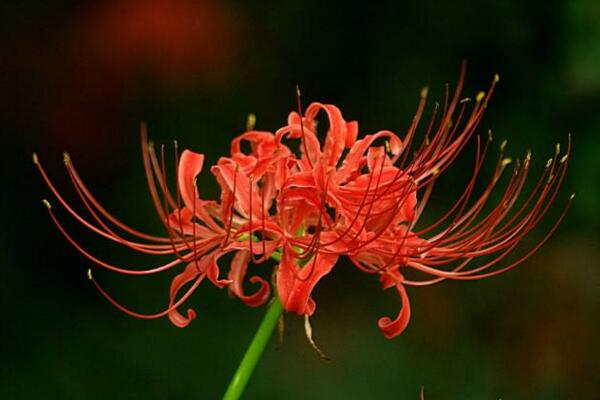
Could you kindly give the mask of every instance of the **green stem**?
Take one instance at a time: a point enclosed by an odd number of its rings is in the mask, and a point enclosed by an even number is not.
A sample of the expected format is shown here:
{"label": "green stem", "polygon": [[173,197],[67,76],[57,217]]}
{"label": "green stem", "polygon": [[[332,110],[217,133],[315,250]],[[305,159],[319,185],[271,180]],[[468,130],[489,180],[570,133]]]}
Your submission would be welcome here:
{"label": "green stem", "polygon": [[275,328],[278,324],[279,319],[283,311],[283,306],[277,297],[273,297],[265,316],[262,321],[239,366],[233,377],[223,398],[225,400],[236,400],[240,398],[246,386],[248,381],[254,370],[258,361],[261,357],[264,350]]}

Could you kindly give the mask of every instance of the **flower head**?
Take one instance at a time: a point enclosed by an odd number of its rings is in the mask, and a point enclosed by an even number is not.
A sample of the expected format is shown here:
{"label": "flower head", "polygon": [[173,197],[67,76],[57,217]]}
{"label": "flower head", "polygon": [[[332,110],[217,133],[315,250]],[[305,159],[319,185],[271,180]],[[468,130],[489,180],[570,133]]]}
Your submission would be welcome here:
{"label": "flower head", "polygon": [[[68,241],[89,260],[102,267],[122,274],[145,275],[178,270],[171,283],[169,304],[163,311],[148,315],[131,311],[108,294],[89,272],[91,281],[110,302],[126,313],[142,318],[168,317],[176,326],[185,327],[196,315],[192,308],[182,315],[178,310],[205,278],[251,306],[260,306],[271,296],[271,283],[253,273],[257,265],[277,260],[272,279],[276,293],[287,311],[310,317],[317,307],[311,293],[321,278],[331,272],[343,255],[362,271],[378,276],[383,288],[395,288],[403,304],[396,318],[382,317],[377,324],[387,338],[395,337],[405,329],[411,316],[407,287],[430,285],[446,279],[469,280],[490,277],[512,269],[536,251],[556,229],[570,205],[570,200],[549,232],[522,257],[509,263],[500,263],[542,219],[554,201],[566,173],[571,146],[570,137],[564,155],[558,147],[531,191],[523,193],[531,162],[531,153],[513,161],[504,156],[506,144],[502,143],[492,176],[480,195],[474,196],[476,184],[492,141],[491,132],[485,140],[475,134],[499,78],[495,76],[487,93],[481,92],[473,100],[461,97],[464,67],[453,95],[447,90],[443,107],[435,106],[430,121],[422,123],[428,92],[423,89],[416,113],[403,139],[387,129],[358,138],[358,122],[345,120],[337,106],[313,102],[303,113],[298,92],[298,110],[290,113],[286,125],[274,132],[255,130],[252,116],[245,132],[232,141],[230,156],[220,158],[210,169],[222,191],[219,200],[203,200],[196,181],[204,166],[204,156],[186,149],[180,155],[175,144],[176,189],[169,190],[164,146],[157,152],[142,127],[142,153],[151,198],[166,232],[164,236],[149,235],[130,227],[105,210],[82,181],[69,156],[65,155],[65,166],[88,215],[76,211],[59,193],[34,154],[34,161],[46,183],[61,205],[87,228],[106,239],[145,254],[171,255],[172,262],[141,270],[118,267],[93,256],[68,233],[46,201],[51,218]],[[417,226],[438,178],[458,158],[469,141],[475,141],[475,155],[470,178],[462,194],[442,217],[426,226]],[[321,145],[317,130],[320,113],[329,124]],[[243,283],[249,274],[256,291],[246,294]],[[228,268],[218,264],[221,256],[234,253]],[[414,144],[423,124],[423,140]]]}

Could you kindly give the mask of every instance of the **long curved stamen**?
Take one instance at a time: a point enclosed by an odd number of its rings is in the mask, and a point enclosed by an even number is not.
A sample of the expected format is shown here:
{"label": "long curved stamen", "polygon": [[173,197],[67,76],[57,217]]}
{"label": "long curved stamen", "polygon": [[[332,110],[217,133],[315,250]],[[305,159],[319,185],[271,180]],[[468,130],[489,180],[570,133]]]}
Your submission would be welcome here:
{"label": "long curved stamen", "polygon": [[[59,222],[54,213],[49,203],[46,200],[45,204],[52,220],[58,229],[72,246],[88,259],[93,262],[111,271],[129,275],[149,275],[168,270],[180,264],[185,261],[190,261],[191,257],[184,260],[176,259],[170,262],[160,266],[148,269],[140,270],[134,270],[118,267],[103,261],[92,255],[88,252],[73,239]],[[214,245],[214,240],[209,240],[204,244],[207,249]]]}
{"label": "long curved stamen", "polygon": [[114,306],[121,311],[136,318],[143,319],[155,319],[163,317],[175,310],[183,304],[194,292],[203,280],[206,274],[200,274],[192,285],[180,299],[165,310],[154,314],[144,314],[133,311],[122,305],[106,292],[104,288],[100,285],[92,275],[91,270],[88,270],[88,276],[94,285],[102,295],[104,297]]}
{"label": "long curved stamen", "polygon": [[[96,227],[84,218],[72,208],[69,204],[60,194],[46,173],[39,160],[36,154],[33,155],[34,163],[46,184],[53,194],[60,203],[72,216],[89,229],[100,235],[101,235],[110,239],[109,235]],[[130,228],[129,230],[123,229],[127,231],[132,231],[136,233],[140,233],[140,235],[135,235],[147,240],[161,243],[168,242],[168,239],[149,235],[145,235]],[[70,174],[73,171],[70,159],[67,154],[65,156],[67,168]],[[80,181],[78,179],[76,187],[80,187],[78,185]],[[129,228],[124,225],[118,227],[124,227]]]}

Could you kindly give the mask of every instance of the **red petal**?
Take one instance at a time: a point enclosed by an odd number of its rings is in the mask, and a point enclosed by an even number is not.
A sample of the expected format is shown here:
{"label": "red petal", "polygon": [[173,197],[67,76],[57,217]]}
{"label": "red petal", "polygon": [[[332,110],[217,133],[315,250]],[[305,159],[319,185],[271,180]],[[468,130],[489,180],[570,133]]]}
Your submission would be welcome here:
{"label": "red petal", "polygon": [[[183,272],[174,277],[170,289],[170,301],[169,308],[175,303],[177,294],[182,287],[187,283],[195,279],[200,275],[203,274],[196,262],[189,263]],[[169,318],[173,324],[181,328],[186,326],[197,316],[193,309],[187,309],[187,317],[182,315],[178,310],[174,309],[168,313]]]}
{"label": "red petal", "polygon": [[316,305],[314,301],[310,296],[312,291],[320,279],[331,271],[339,256],[328,254],[317,253],[316,262],[310,261],[302,268],[297,267],[295,258],[292,255],[292,250],[285,246],[282,258],[277,275],[277,288],[280,299],[286,311],[290,312],[294,312],[301,315],[311,315],[315,312]]}
{"label": "red petal", "polygon": [[228,253],[228,251],[224,251],[216,250],[209,257],[207,265],[206,273],[209,280],[215,284],[218,288],[222,288],[232,283],[231,279],[219,279],[220,270],[217,262],[220,257]]}
{"label": "red petal", "polygon": [[190,210],[194,209],[194,201],[198,198],[198,194],[196,190],[196,177],[201,171],[203,167],[204,158],[203,154],[196,153],[186,149],[181,155],[178,168],[178,184],[181,195],[185,205]]}
{"label": "red petal", "polygon": [[326,137],[323,151],[322,160],[323,164],[330,166],[335,166],[339,159],[348,140],[347,124],[343,118],[341,112],[336,106],[328,104],[326,105],[319,103],[313,103],[306,109],[306,119],[314,120],[320,109],[324,110],[327,114],[329,121],[329,130]]}
{"label": "red petal", "polygon": [[[395,286],[400,296],[402,302],[402,306],[396,319],[392,320],[388,317],[383,317],[378,320],[378,326],[386,338],[390,339],[399,335],[405,330],[409,322],[411,313],[410,308],[410,304],[408,296],[404,287],[401,283],[396,283]],[[387,280],[383,279],[384,288],[391,287],[389,282]]]}
{"label": "red petal", "polygon": [[245,295],[243,288],[243,281],[245,277],[250,257],[250,253],[247,251],[238,251],[235,255],[231,263],[231,269],[228,276],[232,283],[229,287],[231,292],[249,306],[256,307],[265,303],[270,294],[270,286],[265,280],[257,276],[250,277],[250,282],[260,284],[260,288],[254,293],[250,295]]}

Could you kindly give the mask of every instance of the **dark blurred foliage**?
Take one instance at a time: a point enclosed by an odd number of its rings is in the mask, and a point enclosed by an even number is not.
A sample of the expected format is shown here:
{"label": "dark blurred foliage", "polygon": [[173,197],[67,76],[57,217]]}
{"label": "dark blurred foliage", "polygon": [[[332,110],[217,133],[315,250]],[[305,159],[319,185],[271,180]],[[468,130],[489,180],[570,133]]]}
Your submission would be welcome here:
{"label": "dark blurred foliage", "polygon": [[[574,134],[573,166],[553,212],[527,244],[542,236],[572,191],[578,194],[572,210],[551,241],[517,270],[492,280],[466,283],[450,282],[410,291],[414,316],[406,333],[392,341],[385,340],[375,326],[377,318],[395,311],[399,301],[390,293],[382,292],[377,281],[343,263],[316,288],[318,308],[313,324],[319,344],[334,361],[321,362],[304,339],[301,322],[288,315],[285,341],[279,349],[272,343],[248,388],[247,398],[325,399],[416,398],[422,385],[429,399],[590,399],[598,397],[600,282],[600,3],[594,0],[519,2],[432,1],[363,3],[204,1],[112,1],[100,2],[5,2],[0,6],[2,155],[1,299],[4,312],[0,340],[0,397],[7,399],[56,398],[217,398],[223,391],[264,311],[247,308],[206,284],[189,302],[199,313],[197,320],[185,330],[175,328],[165,319],[151,322],[132,319],[110,308],[84,277],[89,264],[64,242],[49,220],[39,199],[50,196],[30,162],[35,149],[68,198],[75,199],[62,169],[61,150],[68,149],[92,190],[111,210],[133,225],[160,233],[144,181],[138,142],[138,123],[147,120],[153,140],[169,144],[175,138],[181,145],[206,154],[210,163],[227,151],[229,140],[242,131],[247,112],[257,113],[259,129],[277,129],[294,106],[294,84],[301,84],[305,103],[316,100],[338,104],[348,119],[358,119],[363,133],[388,128],[402,134],[409,124],[422,85],[430,85],[433,96],[441,100],[444,82],[455,82],[461,59],[469,60],[466,96],[485,88],[496,71],[502,81],[481,127],[509,140],[509,153],[516,156],[532,148],[538,174],[557,141],[565,143],[568,131]],[[98,272],[99,279],[126,303],[148,312],[166,304],[169,277],[134,279]],[[470,167],[468,153],[441,183],[428,211],[431,218],[440,214],[458,193]],[[81,232],[82,241],[104,257],[131,265],[154,265],[162,261],[129,255]],[[202,178],[203,192],[207,198],[218,193],[209,173]],[[68,228],[80,232],[70,221]]]}

